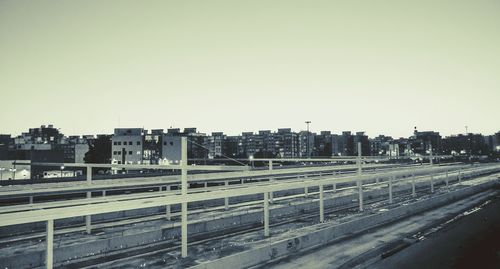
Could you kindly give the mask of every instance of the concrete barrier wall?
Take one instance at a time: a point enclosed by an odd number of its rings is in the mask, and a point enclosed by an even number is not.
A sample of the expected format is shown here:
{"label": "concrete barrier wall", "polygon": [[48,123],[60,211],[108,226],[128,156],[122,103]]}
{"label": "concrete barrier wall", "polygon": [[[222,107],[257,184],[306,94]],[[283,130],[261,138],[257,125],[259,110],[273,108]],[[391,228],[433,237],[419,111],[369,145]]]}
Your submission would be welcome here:
{"label": "concrete barrier wall", "polygon": [[286,257],[296,253],[317,247],[353,234],[359,233],[375,227],[437,207],[441,206],[485,190],[498,183],[498,181],[492,181],[476,186],[468,187],[463,189],[433,197],[407,205],[398,207],[387,211],[368,216],[313,232],[308,234],[285,240],[274,242],[270,242],[266,245],[258,248],[245,251],[216,260],[190,267],[194,269],[242,268],[255,266]]}

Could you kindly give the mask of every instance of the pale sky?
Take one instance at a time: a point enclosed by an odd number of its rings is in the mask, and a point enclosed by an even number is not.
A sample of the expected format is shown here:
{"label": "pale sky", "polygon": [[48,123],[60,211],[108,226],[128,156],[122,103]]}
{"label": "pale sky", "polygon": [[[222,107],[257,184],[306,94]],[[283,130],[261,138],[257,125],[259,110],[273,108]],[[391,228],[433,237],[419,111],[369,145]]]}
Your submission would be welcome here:
{"label": "pale sky", "polygon": [[500,130],[500,1],[487,0],[379,1],[252,0],[148,1],[101,0],[48,1],[0,0],[0,133],[19,134],[29,128],[51,123],[67,134],[111,133],[114,127],[142,127],[146,128],[195,127],[204,132],[223,131],[229,134],[287,127],[297,131],[305,129],[304,121],[311,120],[311,131],[330,130],[336,134],[344,130],[365,131],[370,135],[410,136],[415,125],[420,130],[435,130],[444,135],[463,133],[467,124],[469,131],[490,134]]}

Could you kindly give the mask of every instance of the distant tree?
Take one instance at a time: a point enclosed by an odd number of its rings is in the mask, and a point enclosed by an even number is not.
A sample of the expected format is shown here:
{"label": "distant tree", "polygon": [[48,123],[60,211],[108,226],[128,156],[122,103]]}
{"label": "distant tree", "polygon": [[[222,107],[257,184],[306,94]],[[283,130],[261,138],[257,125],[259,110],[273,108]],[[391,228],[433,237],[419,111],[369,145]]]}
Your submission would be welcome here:
{"label": "distant tree", "polygon": [[252,156],[255,158],[275,158],[276,156],[272,152],[259,150],[260,151],[258,151]]}
{"label": "distant tree", "polygon": [[104,136],[99,136],[93,143],[89,145],[89,151],[85,155],[84,159],[85,163],[111,163],[111,152],[112,148],[111,143],[111,136],[109,135]]}

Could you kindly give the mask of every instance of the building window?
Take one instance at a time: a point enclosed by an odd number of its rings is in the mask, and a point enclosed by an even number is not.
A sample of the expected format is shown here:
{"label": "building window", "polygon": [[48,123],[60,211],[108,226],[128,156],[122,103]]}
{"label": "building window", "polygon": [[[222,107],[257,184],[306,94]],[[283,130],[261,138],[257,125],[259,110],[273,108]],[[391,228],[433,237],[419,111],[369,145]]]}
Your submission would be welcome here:
{"label": "building window", "polygon": [[170,142],[170,145],[173,146],[175,144],[172,142]]}
{"label": "building window", "polygon": [[167,142],[163,142],[163,145],[167,145]]}
{"label": "building window", "polygon": [[117,142],[115,141],[114,140],[113,145],[117,145]]}
{"label": "building window", "polygon": [[141,142],[139,141],[137,141],[137,145],[141,145]]}
{"label": "building window", "polygon": [[116,152],[119,154],[117,155],[121,155],[121,151]]}
{"label": "building window", "polygon": [[113,151],[113,155],[117,155],[117,151]]}
{"label": "building window", "polygon": [[132,145],[132,141],[129,141],[129,145]]}
{"label": "building window", "polygon": [[121,161],[118,161],[118,164],[121,164]]}
{"label": "building window", "polygon": [[116,143],[119,145],[121,145],[121,142],[119,141]]}
{"label": "building window", "polygon": [[132,151],[128,151],[130,152],[127,154],[132,155],[133,154]]}

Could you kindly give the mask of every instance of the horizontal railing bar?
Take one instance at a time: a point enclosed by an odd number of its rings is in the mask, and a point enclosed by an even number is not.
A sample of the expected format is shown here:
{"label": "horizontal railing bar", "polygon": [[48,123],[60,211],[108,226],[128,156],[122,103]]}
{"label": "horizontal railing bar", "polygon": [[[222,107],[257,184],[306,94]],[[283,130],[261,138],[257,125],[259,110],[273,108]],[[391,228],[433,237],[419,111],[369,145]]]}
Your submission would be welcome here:
{"label": "horizontal railing bar", "polygon": [[[130,201],[118,201],[105,203],[81,205],[62,208],[35,210],[27,212],[21,212],[2,214],[0,220],[0,226],[4,226],[27,223],[49,220],[107,213],[176,204],[194,202],[232,197],[293,189],[338,183],[344,183],[369,180],[375,177],[372,175],[365,175],[359,176],[355,175],[350,177],[340,178],[310,179],[300,181],[296,180],[292,182],[269,182],[260,186],[246,185],[233,185],[234,187],[223,189],[206,191],[186,194],[186,196],[165,194],[164,196]],[[443,167],[426,167],[421,170],[432,172],[444,171],[449,168]],[[388,176],[399,176],[408,175],[409,171],[395,171],[385,174]],[[496,171],[500,168],[497,164],[496,166],[484,168],[482,171]]]}

